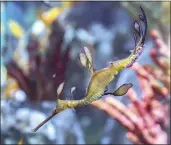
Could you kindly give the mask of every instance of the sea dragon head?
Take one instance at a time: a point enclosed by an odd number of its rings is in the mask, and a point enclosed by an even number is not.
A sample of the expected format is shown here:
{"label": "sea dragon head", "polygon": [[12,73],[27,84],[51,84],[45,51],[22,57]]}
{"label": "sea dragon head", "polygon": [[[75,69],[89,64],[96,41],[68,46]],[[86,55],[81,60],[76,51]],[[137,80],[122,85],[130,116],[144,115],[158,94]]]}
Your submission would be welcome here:
{"label": "sea dragon head", "polygon": [[[65,110],[66,109],[71,107],[68,107],[67,102],[68,101],[58,99],[63,96],[62,95],[64,91],[64,86],[65,82],[63,82],[58,86],[57,91],[57,97],[56,108],[54,108],[50,116],[48,117],[43,121],[35,128],[31,131],[35,132],[46,123],[51,119],[57,114]],[[75,87],[72,87],[71,90],[71,96],[72,94],[75,89]]]}
{"label": "sea dragon head", "polygon": [[56,108],[54,108],[50,116],[48,117],[37,126],[37,127],[31,130],[34,132],[35,132],[46,123],[51,119],[57,114],[64,110],[64,108],[63,107],[58,105],[59,103],[59,99],[62,95],[64,90],[64,86],[65,82],[63,82],[58,86],[57,91],[57,103]]}

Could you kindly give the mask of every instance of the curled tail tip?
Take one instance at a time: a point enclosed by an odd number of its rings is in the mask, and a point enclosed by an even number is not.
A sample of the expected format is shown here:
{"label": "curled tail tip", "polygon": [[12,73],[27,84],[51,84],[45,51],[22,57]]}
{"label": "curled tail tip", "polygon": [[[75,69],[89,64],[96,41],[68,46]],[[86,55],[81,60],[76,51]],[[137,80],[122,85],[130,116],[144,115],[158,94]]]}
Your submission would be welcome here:
{"label": "curled tail tip", "polygon": [[135,34],[134,38],[135,40],[135,44],[136,42],[137,37],[136,39],[136,33],[138,33],[139,37],[142,37],[141,42],[137,44],[141,44],[143,47],[147,33],[147,19],[146,14],[143,8],[140,6],[140,7],[142,14],[139,15],[139,19],[144,23],[145,27],[144,26],[144,30],[143,32],[143,27],[141,26],[141,22],[135,21],[134,23],[134,27],[135,33],[133,34]]}
{"label": "curled tail tip", "polygon": [[[147,33],[147,20],[145,12],[141,6],[140,7],[142,14],[139,15],[139,18],[143,23],[145,26],[143,31],[143,27],[141,26],[141,22],[135,21],[134,22],[134,33],[135,47],[132,53],[131,53],[133,57],[131,57],[131,61],[126,65],[127,68],[132,66],[132,65],[138,58],[141,54],[144,49],[144,45]],[[137,42],[137,38],[139,38],[138,44]]]}
{"label": "curled tail tip", "polygon": [[143,14],[146,12],[144,10],[141,5],[140,8]]}
{"label": "curled tail tip", "polygon": [[144,11],[141,5],[140,7],[141,11]]}
{"label": "curled tail tip", "polygon": [[141,11],[143,15],[140,14],[139,16],[141,20],[145,23],[147,23],[147,19],[146,14],[143,8],[140,6]]}

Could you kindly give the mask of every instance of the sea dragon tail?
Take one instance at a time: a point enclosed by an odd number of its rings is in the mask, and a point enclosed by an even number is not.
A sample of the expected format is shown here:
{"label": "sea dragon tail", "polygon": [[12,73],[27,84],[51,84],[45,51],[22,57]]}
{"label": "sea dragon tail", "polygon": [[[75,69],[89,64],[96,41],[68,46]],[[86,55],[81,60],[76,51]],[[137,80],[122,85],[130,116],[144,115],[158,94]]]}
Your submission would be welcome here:
{"label": "sea dragon tail", "polygon": [[141,44],[142,42],[142,46],[144,44],[147,33],[147,18],[145,12],[140,5],[140,8],[142,12],[143,15],[139,15],[139,18],[143,21],[145,25],[145,29],[143,35],[142,40]]}
{"label": "sea dragon tail", "polygon": [[145,12],[142,7],[140,7],[142,14],[142,16],[140,13],[139,18],[144,24],[144,32],[142,29],[141,23],[138,23],[136,20],[134,23],[134,34],[135,44],[138,36],[139,38],[139,42],[137,43],[135,48],[131,54],[129,58],[131,58],[128,60],[132,60],[125,66],[127,68],[131,66],[132,66],[132,65],[140,55],[142,53],[144,44],[145,42],[146,37],[147,33],[147,18]]}
{"label": "sea dragon tail", "polygon": [[[143,50],[144,43],[146,38],[147,32],[147,18],[145,13],[142,7],[140,7],[142,14],[139,15],[139,19],[144,23],[144,31],[141,29],[143,29],[141,25],[142,24],[137,21],[134,22],[134,35],[135,43],[135,47],[131,54],[127,58],[113,62],[112,65],[113,67],[112,68],[114,73],[116,74],[121,70],[125,68],[128,68],[132,66],[133,64],[137,59],[140,55]],[[139,39],[138,43],[136,43],[137,39],[138,37]]]}

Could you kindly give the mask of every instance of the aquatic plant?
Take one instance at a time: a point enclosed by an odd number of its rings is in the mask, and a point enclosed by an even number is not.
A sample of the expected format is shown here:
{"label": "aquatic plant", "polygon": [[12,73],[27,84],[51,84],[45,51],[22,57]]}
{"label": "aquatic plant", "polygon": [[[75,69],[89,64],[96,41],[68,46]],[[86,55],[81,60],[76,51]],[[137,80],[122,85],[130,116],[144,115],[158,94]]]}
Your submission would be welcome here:
{"label": "aquatic plant", "polygon": [[[13,47],[16,47],[12,58],[6,65],[7,71],[9,76],[16,80],[17,84],[18,84],[19,88],[23,90],[31,101],[36,100],[40,101],[41,100],[52,100],[56,98],[55,94],[56,88],[60,83],[64,81],[66,69],[67,69],[67,65],[69,58],[70,45],[67,45],[65,51],[61,55],[62,46],[64,42],[64,37],[65,29],[60,23],[57,18],[64,10],[64,8],[57,13],[52,13],[50,10],[46,12],[42,13],[42,17],[38,18],[34,23],[30,29],[24,31],[22,27],[17,21],[11,20],[8,22],[9,26],[9,29],[11,33],[13,38],[17,40],[17,46],[14,45]],[[48,16],[49,12],[53,14],[53,20],[52,15]],[[6,52],[10,49],[7,45]],[[8,44],[11,41],[7,39]],[[43,27],[45,23],[46,27]],[[38,34],[38,28],[40,32]],[[3,52],[3,53],[5,57],[5,52]]]}
{"label": "aquatic plant", "polygon": [[167,134],[169,122],[169,113],[170,91],[170,66],[169,59],[170,57],[168,52],[169,50],[167,45],[163,41],[161,37],[159,32],[155,30],[151,30],[150,35],[154,41],[156,48],[150,50],[150,56],[154,61],[155,65],[141,65],[136,63],[131,67],[137,74],[139,84],[142,92],[141,99],[138,99],[136,92],[133,88],[130,88],[127,94],[126,94],[131,102],[130,104],[126,105],[114,98],[110,96],[107,97],[103,100],[99,100],[92,103],[92,105],[105,112],[110,115],[114,119],[115,119],[123,126],[127,129],[127,136],[133,143],[138,144],[168,144],[168,136]]}

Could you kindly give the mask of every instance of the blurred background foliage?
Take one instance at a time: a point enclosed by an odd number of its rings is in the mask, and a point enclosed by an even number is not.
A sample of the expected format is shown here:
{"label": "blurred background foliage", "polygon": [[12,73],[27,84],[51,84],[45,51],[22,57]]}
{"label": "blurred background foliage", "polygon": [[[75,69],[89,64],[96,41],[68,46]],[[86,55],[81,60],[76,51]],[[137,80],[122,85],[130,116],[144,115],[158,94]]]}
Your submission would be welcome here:
{"label": "blurred background foliage", "polygon": [[[66,83],[63,99],[69,99],[70,88],[75,86],[74,99],[79,99],[83,97],[86,91],[90,75],[81,65],[78,58],[78,54],[83,47],[87,46],[91,49],[96,69],[106,67],[111,61],[123,58],[129,55],[130,51],[134,47],[133,30],[133,22],[138,19],[140,11],[139,6],[142,6],[147,14],[148,22],[148,33],[153,29],[158,30],[167,46],[169,53],[170,49],[170,2],[165,1],[155,2],[90,2],[86,1],[82,2],[76,1],[67,2],[59,1],[19,2],[1,2],[1,96],[1,143],[9,144],[16,143],[22,138],[24,143],[34,144],[39,143],[77,143],[96,143],[100,144],[119,143],[131,143],[125,136],[125,129],[117,122],[105,113],[89,105],[81,108],[76,108],[76,113],[72,110],[66,110],[55,117],[36,133],[32,133],[31,130],[33,128],[48,115],[55,106],[56,96],[56,89],[61,82],[65,81]],[[120,85],[124,83],[132,83],[139,97],[141,93],[135,74],[132,70],[126,69],[119,74],[115,80],[109,85],[109,90],[113,90]],[[145,45],[145,49],[138,61],[141,65],[153,63],[149,56],[149,52],[153,47],[153,43],[151,37],[147,35],[147,40]],[[117,99],[126,104],[128,99],[124,96]]]}

